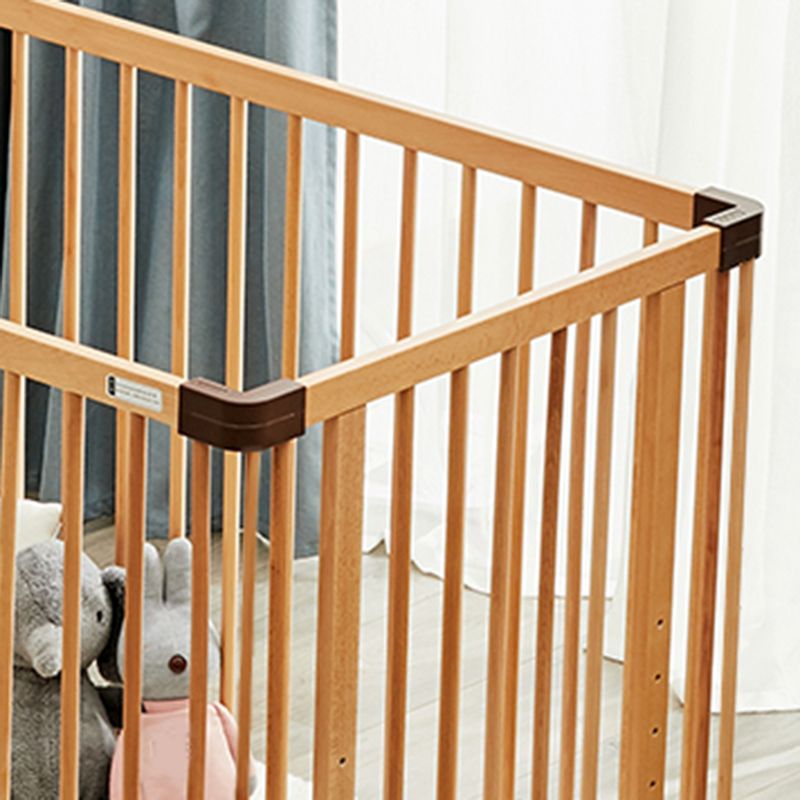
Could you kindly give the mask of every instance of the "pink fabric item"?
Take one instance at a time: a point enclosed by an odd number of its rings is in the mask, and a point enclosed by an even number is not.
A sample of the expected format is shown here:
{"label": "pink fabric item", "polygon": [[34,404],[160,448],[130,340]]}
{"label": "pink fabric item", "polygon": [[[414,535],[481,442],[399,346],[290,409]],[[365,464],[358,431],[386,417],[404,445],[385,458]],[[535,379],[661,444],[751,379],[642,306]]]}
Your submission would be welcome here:
{"label": "pink fabric item", "polygon": [[[145,701],[141,721],[141,775],[140,780],[141,800],[171,800],[186,796],[189,760],[189,699],[167,701]],[[215,800],[235,797],[237,724],[228,710],[221,703],[207,705],[207,730],[205,788],[205,797]],[[110,782],[110,800],[122,800],[124,730],[118,739],[111,767]],[[251,776],[254,767],[251,761]]]}

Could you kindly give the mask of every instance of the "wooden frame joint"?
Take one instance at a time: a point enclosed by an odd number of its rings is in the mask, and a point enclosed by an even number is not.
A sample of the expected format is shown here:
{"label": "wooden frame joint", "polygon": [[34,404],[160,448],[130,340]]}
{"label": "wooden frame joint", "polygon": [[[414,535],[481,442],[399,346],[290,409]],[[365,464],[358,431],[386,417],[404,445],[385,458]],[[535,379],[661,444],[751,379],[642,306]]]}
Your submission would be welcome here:
{"label": "wooden frame joint", "polygon": [[759,201],[714,187],[708,187],[695,193],[693,221],[694,226],[705,224],[718,228],[721,232],[720,259],[719,269],[723,271],[730,269],[745,261],[759,257],[761,253],[762,223],[764,207]]}
{"label": "wooden frame joint", "polygon": [[236,451],[264,450],[299,437],[305,432],[305,385],[291,380],[279,379],[250,390],[241,392],[204,378],[187,380],[180,386],[178,430],[180,434],[219,448]]}

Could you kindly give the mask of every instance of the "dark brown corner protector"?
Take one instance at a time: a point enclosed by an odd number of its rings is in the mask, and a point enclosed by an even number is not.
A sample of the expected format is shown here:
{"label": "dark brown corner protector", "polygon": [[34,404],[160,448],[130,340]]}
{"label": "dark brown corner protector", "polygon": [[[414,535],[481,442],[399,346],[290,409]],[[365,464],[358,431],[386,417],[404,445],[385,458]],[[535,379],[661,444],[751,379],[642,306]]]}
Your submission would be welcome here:
{"label": "dark brown corner protector", "polygon": [[709,187],[695,193],[693,223],[694,227],[705,224],[717,227],[722,232],[719,270],[728,270],[743,262],[760,256],[763,213],[763,205],[756,200],[713,187]]}
{"label": "dark brown corner protector", "polygon": [[183,435],[226,450],[243,451],[263,450],[299,437],[305,430],[305,386],[295,381],[279,379],[245,392],[240,392],[203,378],[189,380],[180,386],[178,431]]}

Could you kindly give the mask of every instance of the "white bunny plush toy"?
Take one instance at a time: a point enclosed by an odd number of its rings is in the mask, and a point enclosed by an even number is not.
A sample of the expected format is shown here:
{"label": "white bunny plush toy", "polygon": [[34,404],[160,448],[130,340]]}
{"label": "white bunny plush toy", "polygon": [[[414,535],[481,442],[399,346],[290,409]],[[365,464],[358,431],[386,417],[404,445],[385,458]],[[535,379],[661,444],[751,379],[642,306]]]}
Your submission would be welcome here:
{"label": "white bunny plush toy", "polygon": [[[140,793],[142,800],[168,800],[186,796],[189,764],[189,687],[191,640],[191,564],[192,548],[188,539],[171,540],[165,551],[163,568],[156,549],[150,544],[145,545],[144,576],[143,655],[140,771],[141,776]],[[236,783],[237,724],[226,707],[216,702],[207,704],[205,796],[209,798],[234,798]],[[118,741],[111,768],[110,799],[122,798],[123,758],[125,733],[124,728]],[[220,661],[219,641],[215,630],[210,625],[208,668],[208,677],[212,681],[218,677]],[[125,630],[124,625],[118,648],[118,668],[124,679]],[[250,763],[250,790],[255,789],[254,765]]]}

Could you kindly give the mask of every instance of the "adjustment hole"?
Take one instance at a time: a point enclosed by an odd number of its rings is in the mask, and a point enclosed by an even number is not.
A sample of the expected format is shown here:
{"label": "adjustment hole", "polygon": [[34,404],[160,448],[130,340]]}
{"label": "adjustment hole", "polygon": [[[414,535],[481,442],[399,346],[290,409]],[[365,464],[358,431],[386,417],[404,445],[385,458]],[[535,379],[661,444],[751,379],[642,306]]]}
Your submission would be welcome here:
{"label": "adjustment hole", "polygon": [[343,757],[340,757],[338,762],[340,767],[344,767],[345,766],[347,762],[347,758],[345,756],[341,756]]}
{"label": "adjustment hole", "polygon": [[653,727],[651,731],[651,735],[653,736],[657,736],[659,733],[659,728],[657,727]]}
{"label": "adjustment hole", "polygon": [[654,681],[658,683],[659,682],[662,680],[662,677],[661,673],[656,673],[654,676]]}
{"label": "adjustment hole", "polygon": [[657,781],[655,780],[651,780],[649,783],[649,787],[651,790],[656,788],[657,785]]}
{"label": "adjustment hole", "polygon": [[656,627],[661,630],[664,626],[664,622],[665,622],[663,618],[659,618],[656,622]]}

